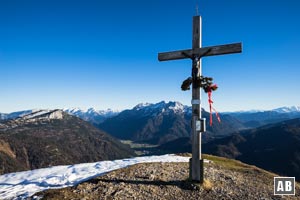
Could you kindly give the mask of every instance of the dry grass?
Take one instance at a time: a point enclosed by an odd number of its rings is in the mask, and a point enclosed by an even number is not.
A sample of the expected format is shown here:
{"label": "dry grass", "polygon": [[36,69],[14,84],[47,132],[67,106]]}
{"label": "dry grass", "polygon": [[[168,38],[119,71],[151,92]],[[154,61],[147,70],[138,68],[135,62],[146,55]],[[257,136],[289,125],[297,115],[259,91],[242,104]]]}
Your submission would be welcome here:
{"label": "dry grass", "polygon": [[212,161],[217,164],[226,168],[226,169],[237,170],[243,170],[248,169],[253,167],[255,166],[248,165],[236,160],[232,159],[231,159],[220,157],[205,154],[203,155],[204,159],[207,159]]}
{"label": "dry grass", "polygon": [[137,148],[151,148],[158,147],[158,145],[155,145],[146,143],[142,143],[134,142],[130,140],[119,140],[124,144],[130,145],[130,147],[134,149]]}
{"label": "dry grass", "polygon": [[213,186],[213,184],[210,180],[204,179],[202,186],[204,190],[208,191],[212,190]]}
{"label": "dry grass", "polygon": [[[278,175],[260,168],[256,167],[256,166],[243,163],[240,161],[233,159],[232,159],[221,157],[206,154],[202,154],[203,158],[211,161],[217,165],[222,167],[225,169],[243,172],[255,171],[257,173],[261,173],[265,175],[266,176],[273,178],[274,176],[278,176]],[[176,155],[180,155],[179,156],[191,157],[193,155],[190,153],[180,153]]]}
{"label": "dry grass", "polygon": [[13,158],[16,158],[16,155],[11,148],[9,144],[9,143],[6,142],[2,140],[0,140],[0,152],[2,152]]}

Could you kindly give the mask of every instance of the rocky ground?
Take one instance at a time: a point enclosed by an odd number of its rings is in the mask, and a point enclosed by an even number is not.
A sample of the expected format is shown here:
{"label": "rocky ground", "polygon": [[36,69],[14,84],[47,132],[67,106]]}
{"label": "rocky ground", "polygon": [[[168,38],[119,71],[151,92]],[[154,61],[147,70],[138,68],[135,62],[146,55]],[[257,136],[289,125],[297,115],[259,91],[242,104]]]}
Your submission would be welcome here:
{"label": "rocky ground", "polygon": [[88,181],[73,187],[56,190],[51,190],[39,193],[34,197],[44,197],[41,199],[72,199],[76,200],[105,199],[114,199],[118,200],[125,199],[135,199],[144,200],[155,199],[159,200],[164,199],[168,200],[181,199],[203,199],[207,200],[224,199],[239,199],[243,200],[264,199],[300,199],[300,187],[297,183],[295,196],[273,196],[273,177],[276,175],[253,166],[247,165],[237,161],[213,156],[204,156],[211,161],[205,164],[205,180],[203,185],[193,183],[188,179],[189,173],[189,167],[188,163],[155,163],[139,164],[126,168],[117,170],[107,174]]}

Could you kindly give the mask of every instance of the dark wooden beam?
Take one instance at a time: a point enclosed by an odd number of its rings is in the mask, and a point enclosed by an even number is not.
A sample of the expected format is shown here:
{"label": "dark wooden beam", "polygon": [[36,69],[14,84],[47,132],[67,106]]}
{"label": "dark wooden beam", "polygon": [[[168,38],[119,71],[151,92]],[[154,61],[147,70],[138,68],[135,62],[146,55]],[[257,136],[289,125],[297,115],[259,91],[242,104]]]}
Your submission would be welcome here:
{"label": "dark wooden beam", "polygon": [[[192,101],[194,100],[199,101],[199,104],[192,104],[192,157],[190,160],[190,169],[191,167],[190,176],[191,180],[203,183],[203,171],[204,169],[202,164],[201,166],[202,160],[202,149],[201,144],[202,146],[201,137],[202,133],[197,128],[197,123],[202,117],[200,99],[201,101],[201,95],[200,88],[197,86],[196,79],[200,79],[202,68],[201,60],[193,59],[192,62],[192,77],[193,81],[192,86]],[[192,45],[192,49],[201,49],[202,45],[202,21],[201,16],[193,16],[193,32]],[[199,73],[194,73],[194,69],[196,69],[195,71]]]}
{"label": "dark wooden beam", "polygon": [[208,56],[223,55],[227,54],[240,53],[242,52],[242,43],[232,43],[234,44],[229,44],[213,46],[200,48],[193,49],[183,50],[168,52],[159,53],[158,56],[158,60],[161,61],[175,60],[182,59],[191,58],[194,56],[198,56],[202,57]]}
{"label": "dark wooden beam", "polygon": [[234,44],[229,44],[214,46],[201,48],[195,49],[193,51],[193,55],[196,55],[201,57],[204,56],[210,56],[221,55],[237,53],[241,53],[242,51],[242,43],[232,43]]}
{"label": "dark wooden beam", "polygon": [[183,50],[168,52],[159,53],[158,56],[158,60],[161,61],[167,61],[172,60],[185,59],[191,57],[192,57],[192,50],[190,49],[188,50]]}

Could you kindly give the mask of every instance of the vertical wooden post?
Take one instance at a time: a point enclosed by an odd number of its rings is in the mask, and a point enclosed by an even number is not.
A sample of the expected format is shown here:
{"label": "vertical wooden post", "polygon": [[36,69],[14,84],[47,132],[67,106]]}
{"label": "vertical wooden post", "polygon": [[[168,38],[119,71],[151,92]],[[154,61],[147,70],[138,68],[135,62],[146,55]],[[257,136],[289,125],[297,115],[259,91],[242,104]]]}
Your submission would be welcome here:
{"label": "vertical wooden post", "polygon": [[[198,182],[203,183],[203,162],[201,154],[201,132],[197,128],[196,123],[200,121],[201,117],[201,93],[199,85],[193,80],[192,98],[192,157],[190,160],[190,179]],[[193,16],[193,37],[192,46],[193,50],[201,48],[202,44],[202,23],[201,16]],[[201,57],[194,57],[192,65],[193,69],[192,70],[192,78],[195,80],[201,76]]]}

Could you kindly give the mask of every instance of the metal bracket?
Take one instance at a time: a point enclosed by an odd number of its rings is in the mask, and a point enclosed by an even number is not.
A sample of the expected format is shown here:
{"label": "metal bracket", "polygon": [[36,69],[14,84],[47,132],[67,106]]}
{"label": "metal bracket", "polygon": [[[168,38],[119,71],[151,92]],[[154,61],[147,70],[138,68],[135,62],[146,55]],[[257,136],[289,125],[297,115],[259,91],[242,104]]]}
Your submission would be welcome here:
{"label": "metal bracket", "polygon": [[206,119],[204,118],[201,119],[196,121],[196,131],[201,132],[206,132]]}
{"label": "metal bracket", "polygon": [[200,99],[192,99],[191,104],[194,105],[200,105]]}

